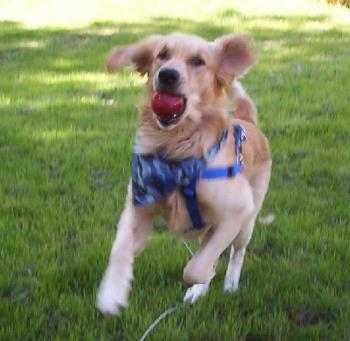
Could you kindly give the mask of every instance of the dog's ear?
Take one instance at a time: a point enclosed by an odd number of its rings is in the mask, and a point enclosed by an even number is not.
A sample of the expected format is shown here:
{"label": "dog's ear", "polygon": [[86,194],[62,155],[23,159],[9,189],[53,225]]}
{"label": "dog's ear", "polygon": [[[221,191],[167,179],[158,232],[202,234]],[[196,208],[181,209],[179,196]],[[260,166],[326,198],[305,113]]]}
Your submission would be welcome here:
{"label": "dog's ear", "polygon": [[218,38],[215,42],[218,46],[218,63],[217,76],[219,83],[225,86],[229,85],[235,77],[242,75],[248,71],[251,66],[255,63],[256,59],[255,54],[249,44],[249,40],[246,36],[242,35],[231,34]]}
{"label": "dog's ear", "polygon": [[153,57],[154,49],[161,39],[162,36],[154,35],[134,44],[125,46],[115,47],[110,53],[107,59],[106,65],[109,72],[113,72],[130,63],[132,63],[135,65],[135,69],[143,75],[149,72],[153,61]]}

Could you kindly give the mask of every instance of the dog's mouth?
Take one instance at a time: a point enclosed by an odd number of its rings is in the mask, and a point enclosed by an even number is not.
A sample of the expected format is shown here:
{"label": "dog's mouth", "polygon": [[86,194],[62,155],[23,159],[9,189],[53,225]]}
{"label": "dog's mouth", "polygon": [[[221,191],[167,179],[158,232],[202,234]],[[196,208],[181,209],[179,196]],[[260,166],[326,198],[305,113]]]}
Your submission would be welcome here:
{"label": "dog's mouth", "polygon": [[177,94],[173,94],[165,92],[155,92],[152,97],[151,102],[152,109],[155,114],[157,120],[162,126],[167,127],[178,123],[181,117],[186,109],[186,104],[187,100],[185,96]]}

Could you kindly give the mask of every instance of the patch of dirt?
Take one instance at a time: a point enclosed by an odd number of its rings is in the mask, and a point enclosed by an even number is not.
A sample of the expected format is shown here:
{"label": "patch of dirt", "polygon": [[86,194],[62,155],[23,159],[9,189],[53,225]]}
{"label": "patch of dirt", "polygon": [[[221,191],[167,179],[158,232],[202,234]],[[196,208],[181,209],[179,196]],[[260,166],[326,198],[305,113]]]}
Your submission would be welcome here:
{"label": "patch of dirt", "polygon": [[297,323],[298,325],[303,326],[314,325],[322,322],[325,323],[329,323],[333,321],[334,320],[334,316],[332,313],[324,311],[320,311],[304,310],[305,311],[296,312],[292,312],[288,314],[288,319],[293,321]]}

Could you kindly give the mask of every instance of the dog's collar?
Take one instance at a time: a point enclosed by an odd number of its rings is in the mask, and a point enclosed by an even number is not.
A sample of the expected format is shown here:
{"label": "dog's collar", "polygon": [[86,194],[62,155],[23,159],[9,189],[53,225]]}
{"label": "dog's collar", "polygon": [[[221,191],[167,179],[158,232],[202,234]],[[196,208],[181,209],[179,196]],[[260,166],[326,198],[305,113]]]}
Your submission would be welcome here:
{"label": "dog's collar", "polygon": [[209,148],[206,158],[191,157],[179,161],[169,160],[162,157],[159,153],[151,154],[145,154],[133,153],[132,160],[132,192],[133,202],[135,206],[144,207],[154,203],[165,197],[171,193],[178,187],[185,198],[187,208],[192,222],[193,229],[199,229],[204,226],[200,213],[196,193],[196,186],[199,179],[207,179],[207,180],[234,176],[242,171],[242,143],[245,139],[245,132],[243,127],[236,124],[233,128],[233,133],[235,141],[234,145],[236,157],[234,164],[228,167],[212,168],[207,168],[208,161],[215,157],[223,145],[226,143],[228,135],[228,129],[225,129],[219,141]]}

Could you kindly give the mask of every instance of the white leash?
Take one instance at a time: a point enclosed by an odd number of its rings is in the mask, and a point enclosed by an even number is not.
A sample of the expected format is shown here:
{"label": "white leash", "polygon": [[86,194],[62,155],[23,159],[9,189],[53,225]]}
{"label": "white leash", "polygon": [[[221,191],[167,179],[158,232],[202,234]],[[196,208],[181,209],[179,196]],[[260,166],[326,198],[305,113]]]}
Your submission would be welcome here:
{"label": "white leash", "polygon": [[187,242],[184,240],[183,241],[183,242],[187,249],[191,255],[192,256],[194,256],[194,254],[192,250],[189,246]]}
{"label": "white leash", "polygon": [[[153,330],[159,323],[162,320],[167,316],[175,311],[185,303],[182,303],[168,309],[161,314],[148,328],[142,336],[140,340],[140,341],[144,341],[146,338]],[[192,257],[194,254],[192,250],[186,241],[182,241],[184,242],[184,244],[191,255]]]}
{"label": "white leash", "polygon": [[159,316],[149,327],[143,335],[140,340],[140,341],[144,341],[148,335],[149,335],[159,322],[163,319],[168,315],[175,311],[179,306],[180,305],[177,305],[168,309]]}

